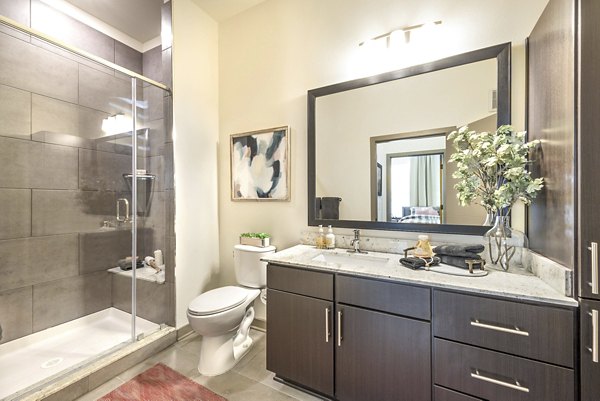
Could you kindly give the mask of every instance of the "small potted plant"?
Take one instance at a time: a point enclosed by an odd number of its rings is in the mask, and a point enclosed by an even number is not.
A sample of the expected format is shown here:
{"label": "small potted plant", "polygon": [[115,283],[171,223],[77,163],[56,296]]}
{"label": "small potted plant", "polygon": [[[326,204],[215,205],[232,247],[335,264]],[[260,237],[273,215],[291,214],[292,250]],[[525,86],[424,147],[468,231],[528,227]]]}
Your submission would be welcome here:
{"label": "small potted plant", "polygon": [[270,241],[271,235],[263,232],[259,233],[250,232],[248,233],[242,233],[240,236],[240,244],[244,245],[248,245],[260,247],[266,247],[270,246]]}

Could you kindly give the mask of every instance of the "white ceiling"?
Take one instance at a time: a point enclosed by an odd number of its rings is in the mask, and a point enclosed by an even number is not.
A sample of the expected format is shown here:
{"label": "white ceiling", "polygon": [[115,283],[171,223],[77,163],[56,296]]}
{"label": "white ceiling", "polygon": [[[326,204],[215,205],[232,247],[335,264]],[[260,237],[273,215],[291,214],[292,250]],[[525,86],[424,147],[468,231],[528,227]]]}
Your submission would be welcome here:
{"label": "white ceiling", "polygon": [[164,0],[105,0],[101,1],[95,0],[66,0],[67,2],[133,38],[143,43],[160,36],[161,22],[161,7]]}
{"label": "white ceiling", "polygon": [[221,22],[226,20],[237,14],[238,14],[266,0],[192,0],[216,21]]}

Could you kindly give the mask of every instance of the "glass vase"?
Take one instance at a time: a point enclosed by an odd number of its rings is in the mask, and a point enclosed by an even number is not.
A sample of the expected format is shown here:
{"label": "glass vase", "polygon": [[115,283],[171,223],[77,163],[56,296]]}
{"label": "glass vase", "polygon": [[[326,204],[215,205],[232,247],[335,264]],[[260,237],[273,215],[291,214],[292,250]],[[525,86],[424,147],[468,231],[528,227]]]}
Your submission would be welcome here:
{"label": "glass vase", "polygon": [[511,228],[509,222],[508,216],[502,215],[497,215],[495,219],[493,227],[484,234],[484,238],[487,239],[488,249],[490,261],[491,265],[498,265],[505,271],[509,270],[512,263],[523,267],[525,263],[524,259],[528,248],[528,240],[526,235],[522,232]]}
{"label": "glass vase", "polygon": [[486,213],[486,217],[482,225],[485,226],[491,226],[493,225],[495,221],[496,214],[495,212],[491,210],[487,210]]}

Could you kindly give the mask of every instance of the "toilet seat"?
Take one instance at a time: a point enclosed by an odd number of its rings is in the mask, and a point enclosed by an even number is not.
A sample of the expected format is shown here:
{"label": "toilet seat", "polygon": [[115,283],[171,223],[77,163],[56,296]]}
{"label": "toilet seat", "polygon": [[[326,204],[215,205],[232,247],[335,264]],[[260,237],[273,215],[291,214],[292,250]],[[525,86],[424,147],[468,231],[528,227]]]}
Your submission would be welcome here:
{"label": "toilet seat", "polygon": [[193,300],[188,307],[188,311],[190,315],[198,316],[202,316],[214,314],[226,311],[234,308],[242,304],[248,297],[249,291],[241,287],[235,286],[226,286],[211,290],[200,295]]}

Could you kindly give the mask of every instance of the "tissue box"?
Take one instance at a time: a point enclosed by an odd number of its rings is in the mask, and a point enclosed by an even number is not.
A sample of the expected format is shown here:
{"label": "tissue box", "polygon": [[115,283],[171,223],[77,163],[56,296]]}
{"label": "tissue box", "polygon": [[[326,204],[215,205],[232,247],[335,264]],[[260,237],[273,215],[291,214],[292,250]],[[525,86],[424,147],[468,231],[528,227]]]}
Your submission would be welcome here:
{"label": "tissue box", "polygon": [[259,247],[266,247],[270,246],[270,237],[265,238],[263,239],[259,238],[247,237],[240,237],[240,244],[243,245],[247,245]]}

